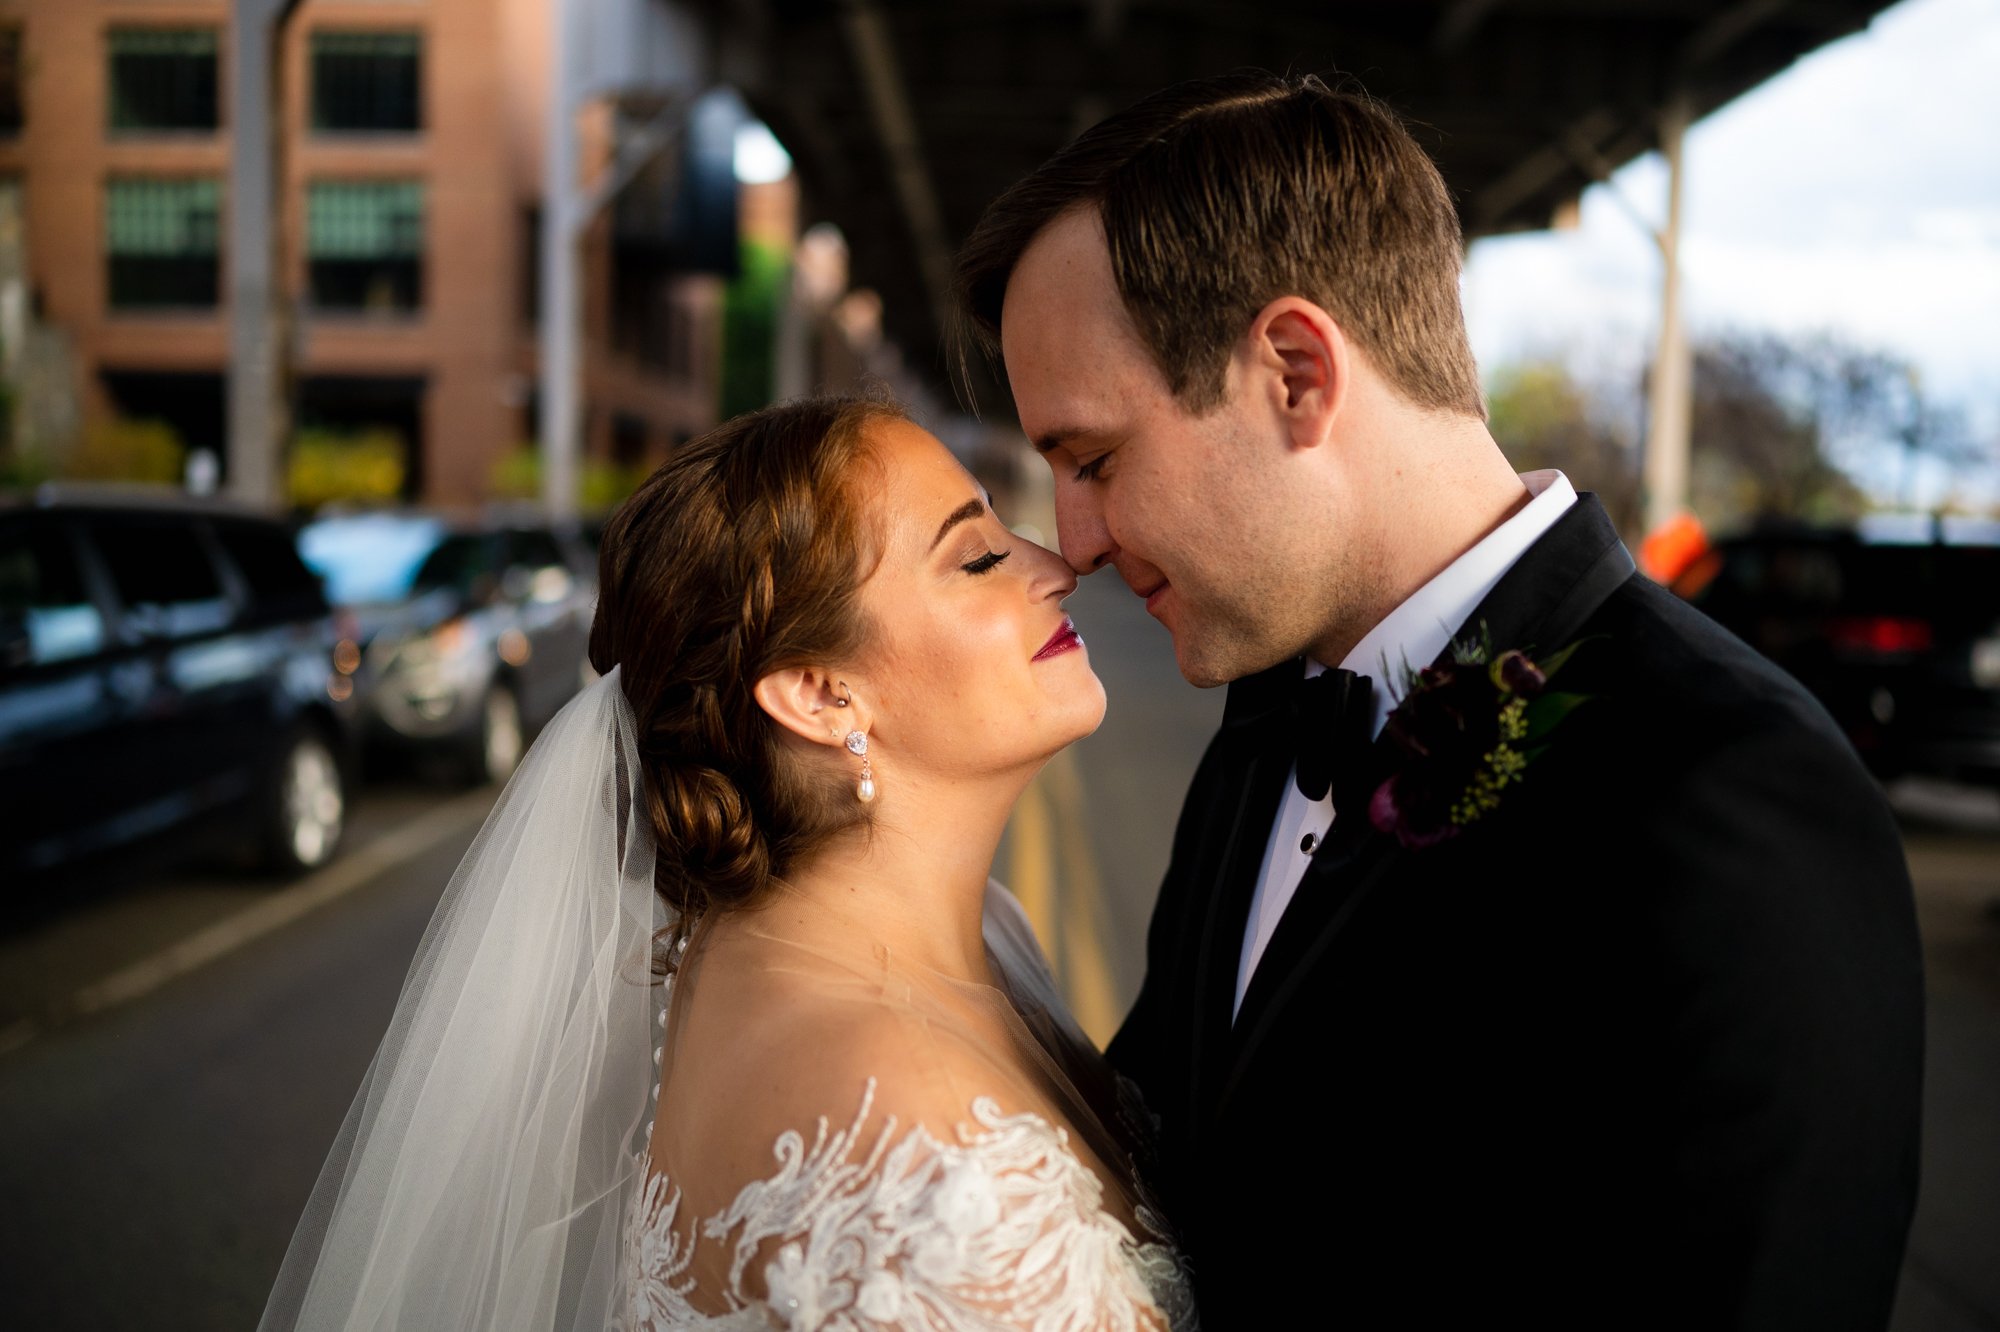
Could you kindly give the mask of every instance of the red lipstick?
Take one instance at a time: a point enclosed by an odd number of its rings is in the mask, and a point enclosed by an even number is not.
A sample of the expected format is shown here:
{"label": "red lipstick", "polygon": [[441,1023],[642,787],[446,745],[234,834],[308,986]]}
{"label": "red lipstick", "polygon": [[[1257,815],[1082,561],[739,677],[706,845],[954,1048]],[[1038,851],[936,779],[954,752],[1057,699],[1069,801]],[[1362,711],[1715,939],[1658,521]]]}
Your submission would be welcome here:
{"label": "red lipstick", "polygon": [[1070,619],[1066,616],[1056,631],[1040,650],[1035,653],[1032,660],[1038,661],[1084,646],[1082,641]]}

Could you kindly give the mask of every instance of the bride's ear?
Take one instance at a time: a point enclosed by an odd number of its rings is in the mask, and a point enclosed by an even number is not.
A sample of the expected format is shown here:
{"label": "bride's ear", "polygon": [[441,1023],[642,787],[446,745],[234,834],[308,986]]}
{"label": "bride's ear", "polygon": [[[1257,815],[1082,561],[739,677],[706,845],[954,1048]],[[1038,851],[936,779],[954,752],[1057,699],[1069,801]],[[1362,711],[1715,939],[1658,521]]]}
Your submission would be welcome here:
{"label": "bride's ear", "polygon": [[816,667],[783,669],[762,677],[752,690],[758,705],[775,721],[804,740],[837,747],[851,729],[868,729],[849,691],[831,673]]}

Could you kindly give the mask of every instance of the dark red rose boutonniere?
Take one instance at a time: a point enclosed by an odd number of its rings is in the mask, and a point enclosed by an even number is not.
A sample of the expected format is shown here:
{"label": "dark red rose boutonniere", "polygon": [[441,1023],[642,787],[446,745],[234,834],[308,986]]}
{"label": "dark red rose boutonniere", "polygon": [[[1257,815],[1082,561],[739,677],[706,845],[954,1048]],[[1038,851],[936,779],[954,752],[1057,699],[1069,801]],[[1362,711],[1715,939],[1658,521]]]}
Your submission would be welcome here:
{"label": "dark red rose boutonniere", "polygon": [[1589,696],[1553,690],[1551,682],[1581,643],[1574,643],[1538,661],[1519,649],[1495,653],[1484,624],[1478,640],[1455,643],[1448,663],[1409,671],[1404,696],[1387,721],[1384,735],[1402,756],[1397,772],[1375,790],[1369,809],[1370,823],[1410,849],[1423,849],[1452,839],[1502,807],[1510,792],[1523,782],[1528,768],[1548,747],[1550,733]]}

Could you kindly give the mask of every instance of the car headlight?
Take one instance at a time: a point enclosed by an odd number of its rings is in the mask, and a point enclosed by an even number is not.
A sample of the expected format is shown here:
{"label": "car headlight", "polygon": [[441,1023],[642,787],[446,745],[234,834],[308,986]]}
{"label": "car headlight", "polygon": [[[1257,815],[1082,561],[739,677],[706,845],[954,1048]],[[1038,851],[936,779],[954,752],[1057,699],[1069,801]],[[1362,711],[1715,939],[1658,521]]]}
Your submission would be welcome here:
{"label": "car headlight", "polygon": [[474,645],[475,639],[467,619],[460,617],[445,622],[427,634],[421,635],[405,642],[395,654],[394,665],[401,669],[420,669],[448,662],[465,654]]}
{"label": "car headlight", "polygon": [[1977,687],[1989,689],[2000,689],[2000,633],[1976,641],[1972,647],[1970,666],[1972,680]]}

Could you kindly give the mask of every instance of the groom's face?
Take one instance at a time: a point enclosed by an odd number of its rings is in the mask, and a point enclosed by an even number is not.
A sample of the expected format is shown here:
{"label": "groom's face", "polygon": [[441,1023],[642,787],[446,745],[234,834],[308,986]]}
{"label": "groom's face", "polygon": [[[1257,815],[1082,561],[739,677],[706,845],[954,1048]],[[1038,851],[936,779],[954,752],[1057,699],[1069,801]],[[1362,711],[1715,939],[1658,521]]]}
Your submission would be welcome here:
{"label": "groom's face", "polygon": [[1061,554],[1080,575],[1111,565],[1173,635],[1177,664],[1190,683],[1210,687],[1261,669],[1301,650],[1304,636],[1287,623],[1281,609],[1298,601],[1285,547],[1283,440],[1254,409],[1255,394],[1230,391],[1220,406],[1196,416],[1184,411],[1132,324],[1117,290],[1097,211],[1079,208],[1057,218],[1033,240],[1010,276],[1002,311],[1002,350],[1021,425],[1052,470]]}

